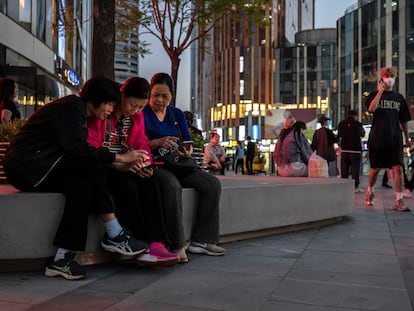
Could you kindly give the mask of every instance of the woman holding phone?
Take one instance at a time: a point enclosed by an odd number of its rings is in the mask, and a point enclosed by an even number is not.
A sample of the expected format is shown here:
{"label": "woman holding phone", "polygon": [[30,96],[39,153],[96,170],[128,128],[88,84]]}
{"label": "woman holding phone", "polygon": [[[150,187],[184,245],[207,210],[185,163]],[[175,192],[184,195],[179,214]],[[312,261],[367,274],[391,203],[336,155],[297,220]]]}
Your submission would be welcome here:
{"label": "woman holding phone", "polygon": [[149,84],[144,78],[133,77],[125,81],[120,88],[121,94],[121,103],[113,111],[108,119],[102,120],[92,117],[88,119],[88,142],[97,147],[106,146],[111,152],[122,153],[129,149],[138,150],[147,154],[149,158],[144,162],[136,162],[125,165],[114,165],[108,168],[108,172],[111,192],[114,198],[117,208],[117,215],[122,224],[142,239],[148,242],[149,247],[147,252],[137,257],[138,263],[147,265],[160,266],[168,266],[175,265],[179,260],[178,254],[169,251],[165,246],[176,247],[176,245],[170,243],[169,230],[175,233],[177,224],[169,222],[164,216],[163,201],[158,192],[158,179],[162,178],[156,172],[157,165],[152,161],[148,138],[145,136],[144,119],[141,110],[147,104],[149,96]]}
{"label": "woman holding phone", "polygon": [[[163,175],[163,182],[160,186],[162,196],[171,207],[165,209],[168,214],[166,218],[175,218],[177,223],[182,223],[182,187],[194,188],[197,192],[199,200],[191,234],[191,241],[188,247],[188,252],[216,256],[225,254],[226,250],[218,245],[219,237],[219,203],[221,191],[220,181],[214,176],[197,168],[186,174],[176,174],[162,167],[156,172]],[[186,119],[184,113],[179,109],[170,105],[171,98],[174,91],[172,78],[167,73],[157,73],[152,77],[150,85],[151,87],[149,104],[143,108],[146,132],[153,155],[158,154],[161,147],[166,150],[173,149],[174,154],[180,157],[190,157],[192,152],[192,144],[180,147],[180,136],[182,141],[187,141],[191,140]],[[180,227],[182,231],[173,238],[177,246],[187,244],[182,224]],[[185,247],[180,247],[178,250],[181,260],[186,261]]]}

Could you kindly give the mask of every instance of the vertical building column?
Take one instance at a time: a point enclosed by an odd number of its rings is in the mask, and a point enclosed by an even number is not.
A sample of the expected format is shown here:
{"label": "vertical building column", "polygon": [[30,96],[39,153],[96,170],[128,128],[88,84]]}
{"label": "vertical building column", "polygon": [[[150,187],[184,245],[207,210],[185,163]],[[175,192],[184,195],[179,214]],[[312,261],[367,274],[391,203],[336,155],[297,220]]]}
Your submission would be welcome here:
{"label": "vertical building column", "polygon": [[[388,67],[392,66],[392,27],[388,26],[390,27],[385,27],[385,66]],[[388,25],[392,25],[392,0],[386,0],[385,20],[385,24]],[[377,1],[380,2],[382,1]]]}
{"label": "vertical building column", "polygon": [[296,81],[296,101],[299,109],[299,105],[301,101],[300,94],[300,48],[302,48],[298,46],[295,50],[296,50],[296,76],[297,74]]}
{"label": "vertical building column", "polygon": [[[358,8],[358,44],[357,48],[358,54],[358,87],[357,91],[358,103],[359,120],[361,120],[362,116],[362,92],[363,94],[362,85],[363,80],[362,63],[362,10],[360,6]],[[352,92],[351,97],[351,107],[353,106],[354,98],[354,92]],[[353,45],[352,47],[351,51],[352,51],[356,48]],[[354,61],[352,61],[352,68],[354,68]]]}
{"label": "vertical building column", "polygon": [[398,76],[397,74],[398,82],[398,91],[406,97],[407,91],[406,86],[407,88],[406,70],[401,70],[406,68],[406,0],[399,0],[398,16],[399,20],[398,56]]}
{"label": "vertical building column", "polygon": [[[337,105],[337,120],[341,120],[341,114],[342,96],[341,98],[342,90],[341,83],[343,75],[342,70],[341,62],[342,54],[341,45],[342,47],[342,39],[341,35],[342,31],[341,27],[341,23],[337,23],[337,56],[336,54],[337,62],[337,89],[338,97],[337,95],[338,100]],[[359,114],[361,114],[361,111],[359,111]],[[360,121],[360,116],[359,119]]]}

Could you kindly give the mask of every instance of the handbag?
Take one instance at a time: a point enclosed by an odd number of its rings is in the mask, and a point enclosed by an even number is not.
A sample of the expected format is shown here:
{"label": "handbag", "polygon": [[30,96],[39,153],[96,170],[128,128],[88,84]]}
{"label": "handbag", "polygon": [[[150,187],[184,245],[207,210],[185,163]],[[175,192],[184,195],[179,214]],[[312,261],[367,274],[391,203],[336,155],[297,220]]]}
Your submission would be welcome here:
{"label": "handbag", "polygon": [[[192,157],[184,158],[177,155],[173,154],[174,149],[178,147],[178,145],[168,149],[166,148],[158,148],[156,152],[153,156],[154,161],[163,163],[162,167],[166,168],[170,171],[175,175],[179,177],[186,176],[192,172],[198,167],[195,161]],[[178,131],[181,143],[183,140],[181,131],[173,113],[171,113],[174,123]]]}

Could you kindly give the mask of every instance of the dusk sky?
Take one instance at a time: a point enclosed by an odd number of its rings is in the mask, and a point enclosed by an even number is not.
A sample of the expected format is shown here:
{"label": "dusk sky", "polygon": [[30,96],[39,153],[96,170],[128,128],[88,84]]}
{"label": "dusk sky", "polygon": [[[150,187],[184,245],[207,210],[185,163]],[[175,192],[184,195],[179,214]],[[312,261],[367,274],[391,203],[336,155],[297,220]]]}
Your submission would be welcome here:
{"label": "dusk sky", "polygon": [[[335,28],[337,19],[344,15],[344,11],[350,6],[357,2],[359,0],[315,0],[315,28]],[[149,37],[146,39],[152,42],[152,54],[145,57],[145,61],[141,62],[139,71],[139,75],[149,80],[154,73],[161,71],[170,73],[170,63],[167,56],[158,41],[152,39]],[[183,55],[179,73],[179,80],[177,92],[177,106],[184,110],[188,110],[190,105],[189,100],[190,96],[189,95],[190,91],[189,87],[191,74],[190,69],[189,51],[186,51]]]}
{"label": "dusk sky", "polygon": [[357,2],[359,0],[315,0],[315,28],[329,28],[331,27],[335,28],[337,19],[338,19],[344,15],[344,11],[350,6]]}

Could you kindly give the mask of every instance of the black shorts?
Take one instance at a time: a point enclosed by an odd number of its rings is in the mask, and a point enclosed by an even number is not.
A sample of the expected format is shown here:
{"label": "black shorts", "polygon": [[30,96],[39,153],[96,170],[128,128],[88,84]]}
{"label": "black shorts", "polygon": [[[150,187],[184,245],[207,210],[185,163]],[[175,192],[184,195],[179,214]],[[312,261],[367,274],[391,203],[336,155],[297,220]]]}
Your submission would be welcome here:
{"label": "black shorts", "polygon": [[391,168],[394,166],[399,165],[403,166],[403,147],[399,148],[369,148],[369,156],[370,164],[371,168]]}

